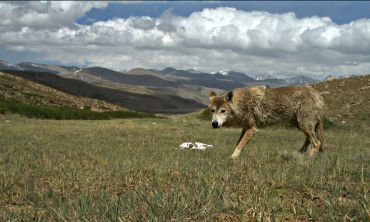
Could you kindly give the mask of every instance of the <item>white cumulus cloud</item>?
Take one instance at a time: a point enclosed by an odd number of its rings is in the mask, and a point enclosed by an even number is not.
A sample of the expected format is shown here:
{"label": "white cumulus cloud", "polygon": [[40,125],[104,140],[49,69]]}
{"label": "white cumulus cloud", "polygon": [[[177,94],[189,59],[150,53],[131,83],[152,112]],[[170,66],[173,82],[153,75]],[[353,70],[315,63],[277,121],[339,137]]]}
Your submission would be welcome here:
{"label": "white cumulus cloud", "polygon": [[4,2],[0,3],[0,12],[1,16],[0,25],[1,30],[10,30],[17,31],[25,27],[36,29],[54,29],[61,28],[65,26],[72,27],[76,19],[82,16],[93,8],[103,8],[107,6],[108,2],[86,2],[64,1],[29,1],[15,2]]}
{"label": "white cumulus cloud", "polygon": [[154,68],[163,68],[169,66],[186,69],[193,68],[208,72],[223,69],[242,71],[252,75],[257,74],[294,75],[299,74],[322,75],[363,74],[370,72],[370,19],[364,19],[353,21],[347,24],[339,25],[333,22],[327,17],[311,17],[299,18],[293,13],[276,14],[260,11],[243,11],[232,8],[205,9],[185,17],[178,16],[167,11],[158,18],[144,17],[116,18],[105,21],[98,21],[88,25],[77,24],[76,20],[94,7],[105,7],[108,3],[50,2],[29,2],[22,4],[0,3],[0,12],[6,19],[0,20],[0,46],[12,50],[42,52],[47,60],[52,60],[68,63],[99,65],[120,70],[137,67]]}

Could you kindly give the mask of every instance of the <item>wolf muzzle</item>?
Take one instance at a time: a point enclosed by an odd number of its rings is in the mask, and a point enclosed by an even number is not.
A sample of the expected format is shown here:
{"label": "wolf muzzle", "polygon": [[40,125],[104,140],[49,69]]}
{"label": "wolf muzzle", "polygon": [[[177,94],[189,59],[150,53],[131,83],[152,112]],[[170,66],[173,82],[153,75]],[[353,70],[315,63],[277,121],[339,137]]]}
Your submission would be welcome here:
{"label": "wolf muzzle", "polygon": [[212,123],[212,127],[215,128],[219,128],[219,126],[217,121],[213,121]]}

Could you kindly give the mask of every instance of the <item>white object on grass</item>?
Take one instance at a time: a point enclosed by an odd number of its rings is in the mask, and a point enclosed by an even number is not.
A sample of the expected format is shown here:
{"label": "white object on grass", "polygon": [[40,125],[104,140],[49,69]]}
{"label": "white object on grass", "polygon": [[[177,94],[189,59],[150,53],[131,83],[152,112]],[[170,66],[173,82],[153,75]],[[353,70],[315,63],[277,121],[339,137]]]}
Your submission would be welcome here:
{"label": "white object on grass", "polygon": [[213,145],[205,144],[206,143],[194,142],[196,143],[189,142],[185,142],[180,145],[180,148],[187,149],[193,149],[204,150],[209,148],[213,148]]}

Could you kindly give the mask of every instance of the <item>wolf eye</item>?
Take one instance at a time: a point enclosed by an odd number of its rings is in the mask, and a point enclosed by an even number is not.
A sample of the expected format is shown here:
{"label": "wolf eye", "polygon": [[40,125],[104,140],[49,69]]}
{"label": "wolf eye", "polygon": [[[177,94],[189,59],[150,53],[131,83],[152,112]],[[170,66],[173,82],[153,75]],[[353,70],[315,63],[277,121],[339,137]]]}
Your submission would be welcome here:
{"label": "wolf eye", "polygon": [[215,111],[215,109],[212,109],[211,112],[214,113]]}
{"label": "wolf eye", "polygon": [[222,113],[223,113],[227,110],[222,109],[221,112]]}

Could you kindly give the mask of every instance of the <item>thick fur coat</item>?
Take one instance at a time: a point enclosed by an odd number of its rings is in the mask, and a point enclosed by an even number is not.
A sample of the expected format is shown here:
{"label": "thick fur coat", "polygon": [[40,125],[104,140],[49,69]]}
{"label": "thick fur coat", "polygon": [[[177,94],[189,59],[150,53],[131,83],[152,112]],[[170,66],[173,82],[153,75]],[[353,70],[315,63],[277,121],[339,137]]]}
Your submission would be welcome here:
{"label": "thick fur coat", "polygon": [[265,86],[255,86],[251,87],[239,88],[218,97],[214,92],[210,92],[210,103],[209,107],[212,112],[212,127],[217,128],[222,126],[229,127],[239,127],[243,128],[238,144],[231,158],[238,157],[243,148],[248,142],[259,127],[287,122],[294,124],[304,132],[306,139],[300,151],[305,152],[310,144],[312,144],[311,154],[322,150],[323,137],[324,101],[320,93],[310,86],[300,86],[273,88],[269,88]]}

